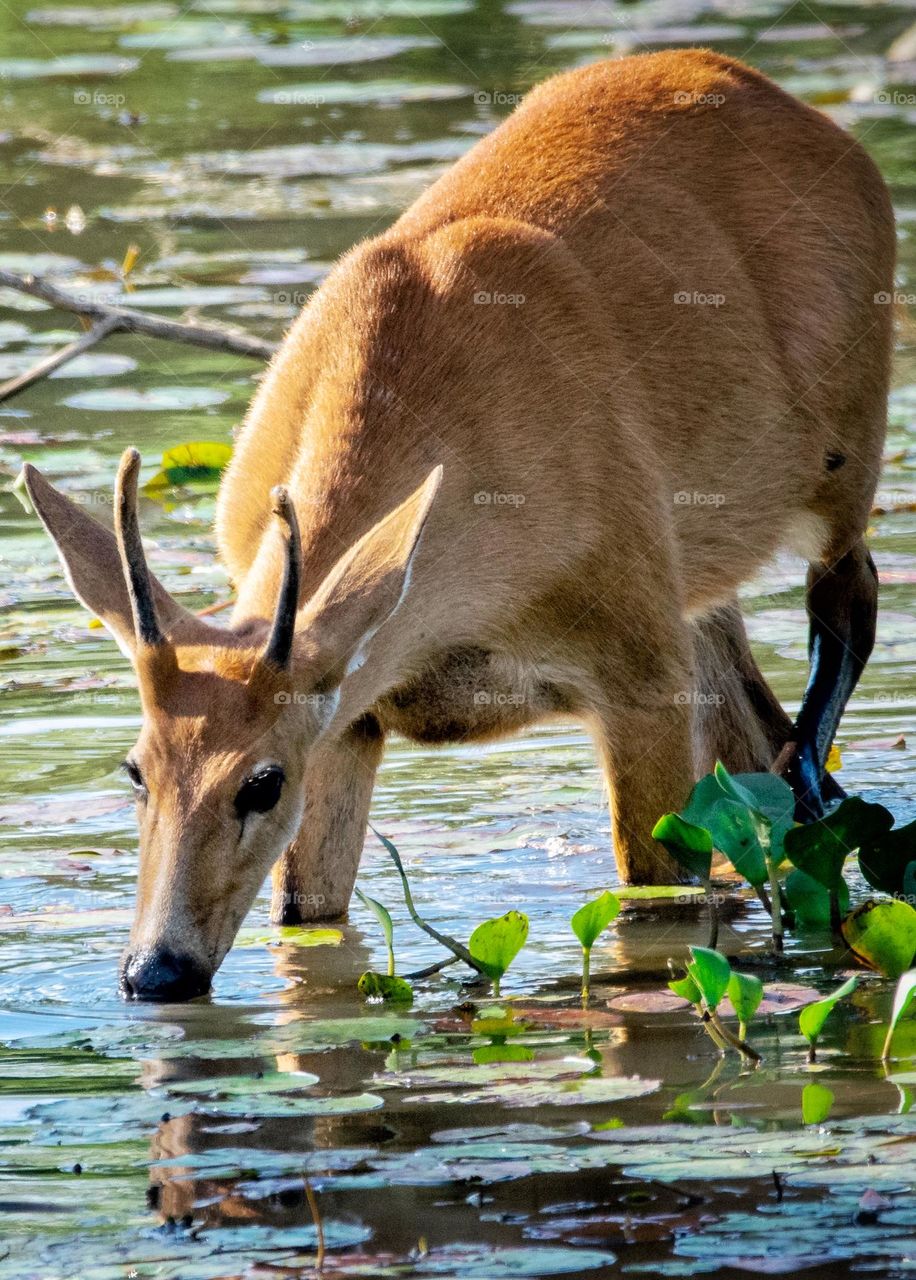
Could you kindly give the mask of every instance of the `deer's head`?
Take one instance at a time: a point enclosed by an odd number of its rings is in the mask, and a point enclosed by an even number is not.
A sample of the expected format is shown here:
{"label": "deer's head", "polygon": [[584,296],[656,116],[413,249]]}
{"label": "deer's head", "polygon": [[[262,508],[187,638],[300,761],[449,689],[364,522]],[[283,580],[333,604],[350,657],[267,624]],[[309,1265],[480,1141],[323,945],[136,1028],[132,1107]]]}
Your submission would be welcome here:
{"label": "deer's head", "polygon": [[263,619],[254,618],[236,629],[217,627],[184,610],[149,571],[144,555],[137,514],[138,452],[129,449],[122,458],[115,489],[115,532],[110,532],[50,485],[32,465],[26,465],[26,484],[33,504],[55,544],[74,594],[107,627],[136,670],[143,713],[142,732],[123,765],[135,795],[140,835],[139,876],[135,919],[121,968],[121,992],[133,998],[178,1000],[204,994],[274,861],[297,834],[303,811],[303,780],[308,753],[331,720],[343,686],[372,636],[397,608],[408,586],[411,561],[442,474],[438,468],[410,498],[373,528],[342,556],[310,600],[300,603],[301,546],[294,506],[284,488],[271,493],[283,555],[282,582]]}

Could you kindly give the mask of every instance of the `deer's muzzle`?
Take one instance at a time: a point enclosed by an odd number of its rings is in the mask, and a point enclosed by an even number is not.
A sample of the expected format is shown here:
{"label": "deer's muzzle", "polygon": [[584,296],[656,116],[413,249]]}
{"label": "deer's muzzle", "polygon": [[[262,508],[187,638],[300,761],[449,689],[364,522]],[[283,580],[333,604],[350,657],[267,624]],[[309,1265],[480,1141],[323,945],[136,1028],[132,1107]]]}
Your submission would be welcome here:
{"label": "deer's muzzle", "polygon": [[209,992],[212,975],[193,957],[174,953],[166,948],[157,948],[126,955],[122,963],[120,978],[120,992],[126,999],[167,1002],[179,1002],[189,1000]]}

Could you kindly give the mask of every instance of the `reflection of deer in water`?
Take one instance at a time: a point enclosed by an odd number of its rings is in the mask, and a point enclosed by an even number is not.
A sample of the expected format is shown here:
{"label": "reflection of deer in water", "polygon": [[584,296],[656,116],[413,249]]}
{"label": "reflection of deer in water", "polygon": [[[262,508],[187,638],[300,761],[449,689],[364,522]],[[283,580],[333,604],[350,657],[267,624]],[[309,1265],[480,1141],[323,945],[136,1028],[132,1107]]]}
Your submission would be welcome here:
{"label": "reflection of deer in water", "polygon": [[[291,1074],[290,1091],[301,1091],[292,1073],[308,1073],[319,1078],[319,1084],[305,1090],[309,1093],[357,1094],[364,1091],[374,1072],[381,1069],[379,1054],[349,1044],[303,1052],[278,1048],[269,1058],[262,1055],[272,1041],[276,1046],[310,1041],[310,1024],[323,1014],[333,1018],[340,1009],[337,993],[352,986],[354,971],[368,966],[370,953],[355,930],[347,927],[343,943],[335,947],[279,946],[273,953],[274,971],[286,986],[271,998],[279,1002],[273,1029],[253,1028],[245,1010],[221,1009],[217,1028],[220,1044],[238,1042],[237,1058],[184,1057],[146,1061],[142,1074],[143,1087],[163,1092],[163,1116],[151,1141],[151,1160],[178,1162],[150,1170],[149,1201],[165,1220],[180,1222],[190,1215],[207,1223],[268,1219],[275,1225],[294,1225],[308,1220],[304,1182],[295,1172],[281,1195],[261,1201],[235,1192],[235,1178],[214,1178],[191,1165],[181,1165],[180,1158],[226,1147],[302,1154],[301,1169],[321,1169],[320,1152],[351,1143],[373,1144],[391,1136],[379,1111],[354,1116],[298,1116],[255,1118],[243,1130],[232,1132],[245,1122],[243,1116],[215,1116],[200,1112],[172,1116],[166,1091],[169,1082],[239,1075],[255,1076],[271,1071]],[[244,1112],[244,1096],[238,1108]]]}
{"label": "reflection of deer in water", "polygon": [[[622,880],[655,884],[677,873],[650,833],[659,814],[683,805],[695,777],[719,755],[730,768],[769,768],[780,753],[803,817],[823,811],[825,760],[842,712],[872,647],[878,585],[863,537],[881,462],[889,372],[895,231],[887,188],[863,149],[829,120],[740,63],[702,49],[599,62],[548,81],[439,180],[390,229],[347,253],[303,310],[258,391],[221,489],[217,523],[220,552],[239,590],[229,630],[187,614],[148,573],[136,518],[137,454],[126,454],[117,485],[117,540],[27,466],[28,492],[63,556],[74,590],[111,630],[137,669],[145,726],[125,766],[137,793],[141,840],[137,913],[121,975],[125,995],[176,1000],[205,992],[270,866],[276,863],[274,917],[288,923],[346,911],[362,849],[372,789],[386,734],[397,731],[424,742],[486,738],[556,714],[579,716],[592,730],[610,790],[617,863]],[[779,548],[792,543],[808,558],[810,683],[794,727],[777,704],[750,652],[734,594]]]}

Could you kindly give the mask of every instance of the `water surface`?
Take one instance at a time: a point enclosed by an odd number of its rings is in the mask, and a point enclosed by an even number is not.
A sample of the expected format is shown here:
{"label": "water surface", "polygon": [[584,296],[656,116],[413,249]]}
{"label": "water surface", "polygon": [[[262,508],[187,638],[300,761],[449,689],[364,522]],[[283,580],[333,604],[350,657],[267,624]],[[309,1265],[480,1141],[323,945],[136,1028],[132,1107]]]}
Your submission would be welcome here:
{"label": "water surface", "polygon": [[[473,1024],[489,998],[451,976],[420,985],[414,1011],[392,1014],[356,996],[358,973],[384,965],[384,944],[369,914],[355,905],[338,946],[289,946],[268,930],[266,893],[217,978],[212,1000],[181,1008],[133,1008],[117,1000],[114,978],[132,907],[136,863],[133,807],[117,769],[140,724],[137,698],[126,662],[69,597],[49,544],[9,487],[0,493],[0,838],[0,1278],[216,1277],[310,1275],[321,1220],[329,1274],[353,1276],[691,1275],[809,1270],[810,1276],[909,1274],[916,1254],[910,1060],[889,1080],[875,1061],[891,990],[871,978],[826,1035],[818,1071],[809,1074],[793,1014],[771,1013],[757,1034],[765,1065],[752,1074],[719,1062],[689,1012],[641,1013],[614,1001],[663,986],[665,959],[706,936],[702,917],[688,906],[652,917],[630,911],[596,951],[593,1014],[574,1015],[578,954],[566,920],[589,893],[614,883],[608,821],[592,751],[578,725],[556,725],[498,745],[431,752],[394,742],[382,772],[372,819],[400,845],[419,900],[431,919],[464,938],[481,918],[514,906],[531,914],[532,939],[504,986],[519,1011],[513,1035]],[[70,288],[123,291],[97,275],[139,246],[130,301],[159,313],[238,325],[275,342],[338,253],[389,223],[421,189],[511,109],[513,98],[553,71],[613,54],[692,43],[744,57],[848,127],[874,155],[892,188],[900,225],[901,330],[886,470],[870,540],[883,582],[877,651],[841,729],[844,784],[912,818],[916,681],[916,493],[912,130],[916,116],[916,12],[911,4],[781,4],[763,0],[582,0],[239,0],[31,5],[18,0],[0,10],[0,267],[46,272]],[[189,439],[229,440],[256,383],[252,361],[121,336],[0,410],[0,477],[6,485],[30,459],[73,497],[106,518],[117,457],[128,442],[140,446],[150,475],[163,449]],[[213,495],[184,493],[142,509],[152,566],[189,608],[226,598],[227,582],[212,556]],[[788,559],[769,567],[743,600],[760,660],[780,697],[794,709],[805,677],[805,631],[801,565]],[[74,333],[70,319],[21,297],[0,294],[0,378],[13,375]],[[359,883],[393,909],[403,969],[436,960],[436,947],[408,924],[393,868],[370,840]],[[794,981],[822,988],[849,962],[821,937],[795,943]],[[725,947],[764,965],[766,921],[748,905],[726,926]],[[868,1190],[887,1198],[876,1226],[858,1207]],[[832,1092],[830,1115],[820,1116],[814,1084]]]}

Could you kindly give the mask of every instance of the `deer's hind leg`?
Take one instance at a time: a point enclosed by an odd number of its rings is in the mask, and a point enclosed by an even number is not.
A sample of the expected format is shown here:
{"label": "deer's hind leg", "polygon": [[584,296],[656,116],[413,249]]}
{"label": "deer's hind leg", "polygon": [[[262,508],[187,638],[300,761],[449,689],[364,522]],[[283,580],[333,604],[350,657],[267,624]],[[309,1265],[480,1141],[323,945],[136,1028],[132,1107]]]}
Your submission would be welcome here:
{"label": "deer's hind leg", "polygon": [[696,770],[699,775],[710,772],[718,759],[732,772],[768,771],[792,735],[792,721],[771,690],[757,664],[749,645],[738,601],[732,600],[694,621],[692,625],[694,648],[694,743]]}
{"label": "deer's hind leg", "polygon": [[285,925],[338,917],[347,910],[361,858],[376,775],[383,753],[384,735],[375,719],[368,715],[348,729],[340,738],[318,743],[308,760],[304,780],[305,806],[299,834],[274,867],[271,915],[272,922]]}

